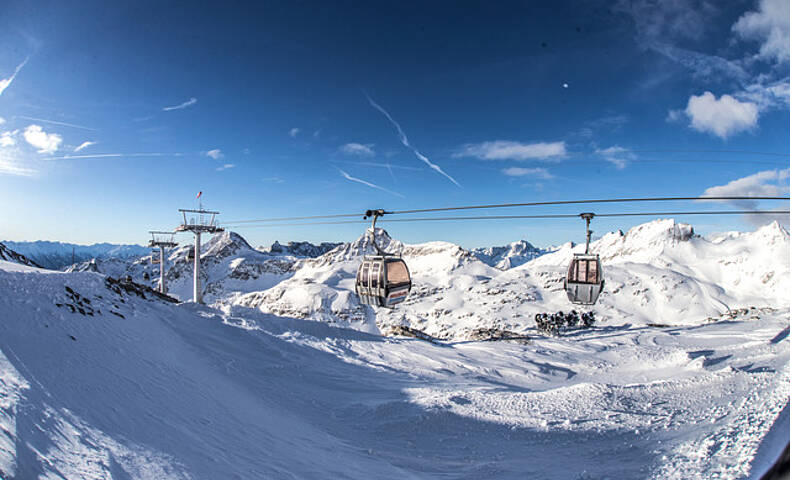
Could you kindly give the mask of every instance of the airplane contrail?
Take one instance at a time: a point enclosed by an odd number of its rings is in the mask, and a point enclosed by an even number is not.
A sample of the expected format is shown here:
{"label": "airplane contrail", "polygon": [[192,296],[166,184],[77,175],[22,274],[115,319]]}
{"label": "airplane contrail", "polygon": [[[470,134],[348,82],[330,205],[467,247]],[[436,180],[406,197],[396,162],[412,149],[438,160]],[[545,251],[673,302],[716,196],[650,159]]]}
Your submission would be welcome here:
{"label": "airplane contrail", "polygon": [[28,61],[29,59],[29,55],[25,60],[16,67],[13,74],[8,78],[4,79],[0,79],[0,96],[8,88],[15,79],[18,74]]}
{"label": "airplane contrail", "polygon": [[69,127],[79,129],[91,131],[98,131],[97,129],[83,126],[69,123],[63,122],[32,117],[21,115],[14,116],[17,118],[40,122]]}
{"label": "airplane contrail", "polygon": [[197,103],[197,98],[193,97],[190,98],[190,99],[178,105],[172,106],[167,106],[162,108],[162,111],[167,111],[180,110],[188,107],[193,105]]}
{"label": "airplane contrail", "polygon": [[406,135],[397,121],[381,106],[372,99],[369,95],[365,94],[365,95],[371,106],[383,114],[396,129],[399,138],[402,144],[413,152],[417,158],[427,164],[431,169],[444,176],[461,189],[461,185],[451,176],[445,172],[437,165],[433,163],[424,155],[411,145]]}
{"label": "airplane contrail", "polygon": [[372,188],[378,189],[397,196],[402,198],[406,198],[405,196],[399,193],[389,190],[385,188],[366,181],[352,176],[340,169],[337,170],[342,174],[343,178],[344,177],[348,180],[362,184]]}

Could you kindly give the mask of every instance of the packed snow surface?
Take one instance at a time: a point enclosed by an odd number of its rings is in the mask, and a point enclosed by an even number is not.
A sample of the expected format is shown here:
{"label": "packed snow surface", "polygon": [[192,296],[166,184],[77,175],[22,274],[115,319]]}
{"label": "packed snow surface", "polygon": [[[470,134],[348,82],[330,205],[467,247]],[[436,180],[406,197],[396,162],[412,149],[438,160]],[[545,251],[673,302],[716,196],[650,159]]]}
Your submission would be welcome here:
{"label": "packed snow surface", "polygon": [[[457,245],[441,242],[405,246],[378,231],[383,247],[404,254],[416,285],[405,306],[390,312],[357,305],[352,280],[360,255],[370,250],[364,238],[315,258],[276,257],[253,249],[233,233],[215,237],[204,249],[213,306],[169,302],[143,287],[115,282],[95,271],[60,273],[0,260],[0,479],[398,478],[721,479],[759,478],[786,445],[790,430],[790,305],[786,299],[790,237],[777,223],[750,233],[708,240],[694,235],[690,226],[664,220],[604,236],[592,246],[604,258],[607,290],[594,310],[600,322],[590,329],[573,329],[558,337],[544,337],[534,330],[534,312],[569,309],[559,284],[570,253],[581,248],[567,244],[515,267],[491,266]],[[469,331],[477,327],[509,328],[530,341],[470,342]],[[178,293],[189,283],[185,246],[168,256]],[[379,335],[393,324],[419,328],[434,336],[433,341]],[[127,268],[139,275],[149,266],[140,258]]]}

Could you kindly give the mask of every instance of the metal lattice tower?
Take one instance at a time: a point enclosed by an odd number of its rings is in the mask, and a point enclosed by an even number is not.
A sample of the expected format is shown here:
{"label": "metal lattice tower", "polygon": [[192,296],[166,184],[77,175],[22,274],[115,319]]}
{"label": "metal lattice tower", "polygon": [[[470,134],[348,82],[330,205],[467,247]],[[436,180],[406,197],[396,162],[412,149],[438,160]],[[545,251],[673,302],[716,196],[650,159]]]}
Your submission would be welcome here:
{"label": "metal lattice tower", "polygon": [[149,247],[154,248],[159,248],[160,256],[159,255],[160,270],[159,291],[164,294],[166,294],[167,290],[165,282],[165,248],[175,248],[178,244],[173,240],[174,232],[154,231],[150,231],[152,238],[149,243]]}
{"label": "metal lattice tower", "polygon": [[[224,231],[224,229],[218,226],[216,222],[216,216],[220,212],[205,210],[201,208],[196,210],[192,209],[178,209],[183,215],[183,224],[176,228],[174,232],[184,232],[188,231],[193,232],[195,236],[194,255],[194,278],[193,301],[196,303],[202,303],[202,291],[200,277],[200,240],[202,232],[212,234]],[[192,214],[188,219],[188,214]]]}

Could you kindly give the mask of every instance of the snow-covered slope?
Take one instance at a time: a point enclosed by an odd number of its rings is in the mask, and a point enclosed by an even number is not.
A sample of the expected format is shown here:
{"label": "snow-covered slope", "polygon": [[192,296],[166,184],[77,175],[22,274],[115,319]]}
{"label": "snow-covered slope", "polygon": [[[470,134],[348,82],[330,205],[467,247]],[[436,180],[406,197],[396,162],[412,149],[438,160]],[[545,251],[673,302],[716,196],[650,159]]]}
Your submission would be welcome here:
{"label": "snow-covered slope", "polygon": [[[784,446],[790,421],[786,406],[790,395],[790,310],[755,310],[750,314],[690,327],[656,328],[617,323],[556,338],[533,337],[529,344],[501,342],[439,342],[386,338],[315,322],[274,316],[238,306],[218,310],[187,304],[172,304],[140,288],[108,282],[100,273],[54,273],[0,260],[0,479],[109,479],[324,478],[565,479],[571,478],[724,479],[758,478]],[[435,243],[404,248],[404,255],[429,258],[438,276],[445,270],[499,272],[448,244]],[[340,258],[354,248],[340,248],[333,253]]]}
{"label": "snow-covered slope", "polygon": [[40,267],[40,266],[25,256],[9,248],[1,242],[0,245],[0,260],[11,262],[34,267]]}
{"label": "snow-covered slope", "polygon": [[[78,245],[74,244],[48,241],[18,242],[6,241],[5,243],[8,247],[32,260],[37,264],[45,268],[60,270],[75,263],[79,263],[91,260],[93,258],[104,260],[113,258],[128,259],[145,255],[150,251],[141,245],[120,245],[105,243],[99,243],[91,245]],[[72,263],[72,252],[74,261]]]}

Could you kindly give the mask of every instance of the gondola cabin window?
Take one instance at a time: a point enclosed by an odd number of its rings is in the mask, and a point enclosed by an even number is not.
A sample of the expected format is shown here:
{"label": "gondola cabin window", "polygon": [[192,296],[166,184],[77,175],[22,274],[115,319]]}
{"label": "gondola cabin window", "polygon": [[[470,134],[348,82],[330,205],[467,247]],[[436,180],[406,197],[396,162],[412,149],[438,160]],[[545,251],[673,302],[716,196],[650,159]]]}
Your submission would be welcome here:
{"label": "gondola cabin window", "polygon": [[410,275],[404,262],[400,261],[396,261],[387,263],[387,281],[390,286],[395,286],[401,284],[410,283]]}
{"label": "gondola cabin window", "polygon": [[587,283],[594,284],[598,283],[598,261],[595,259],[574,259],[573,264],[571,265],[569,282],[578,283]]}

